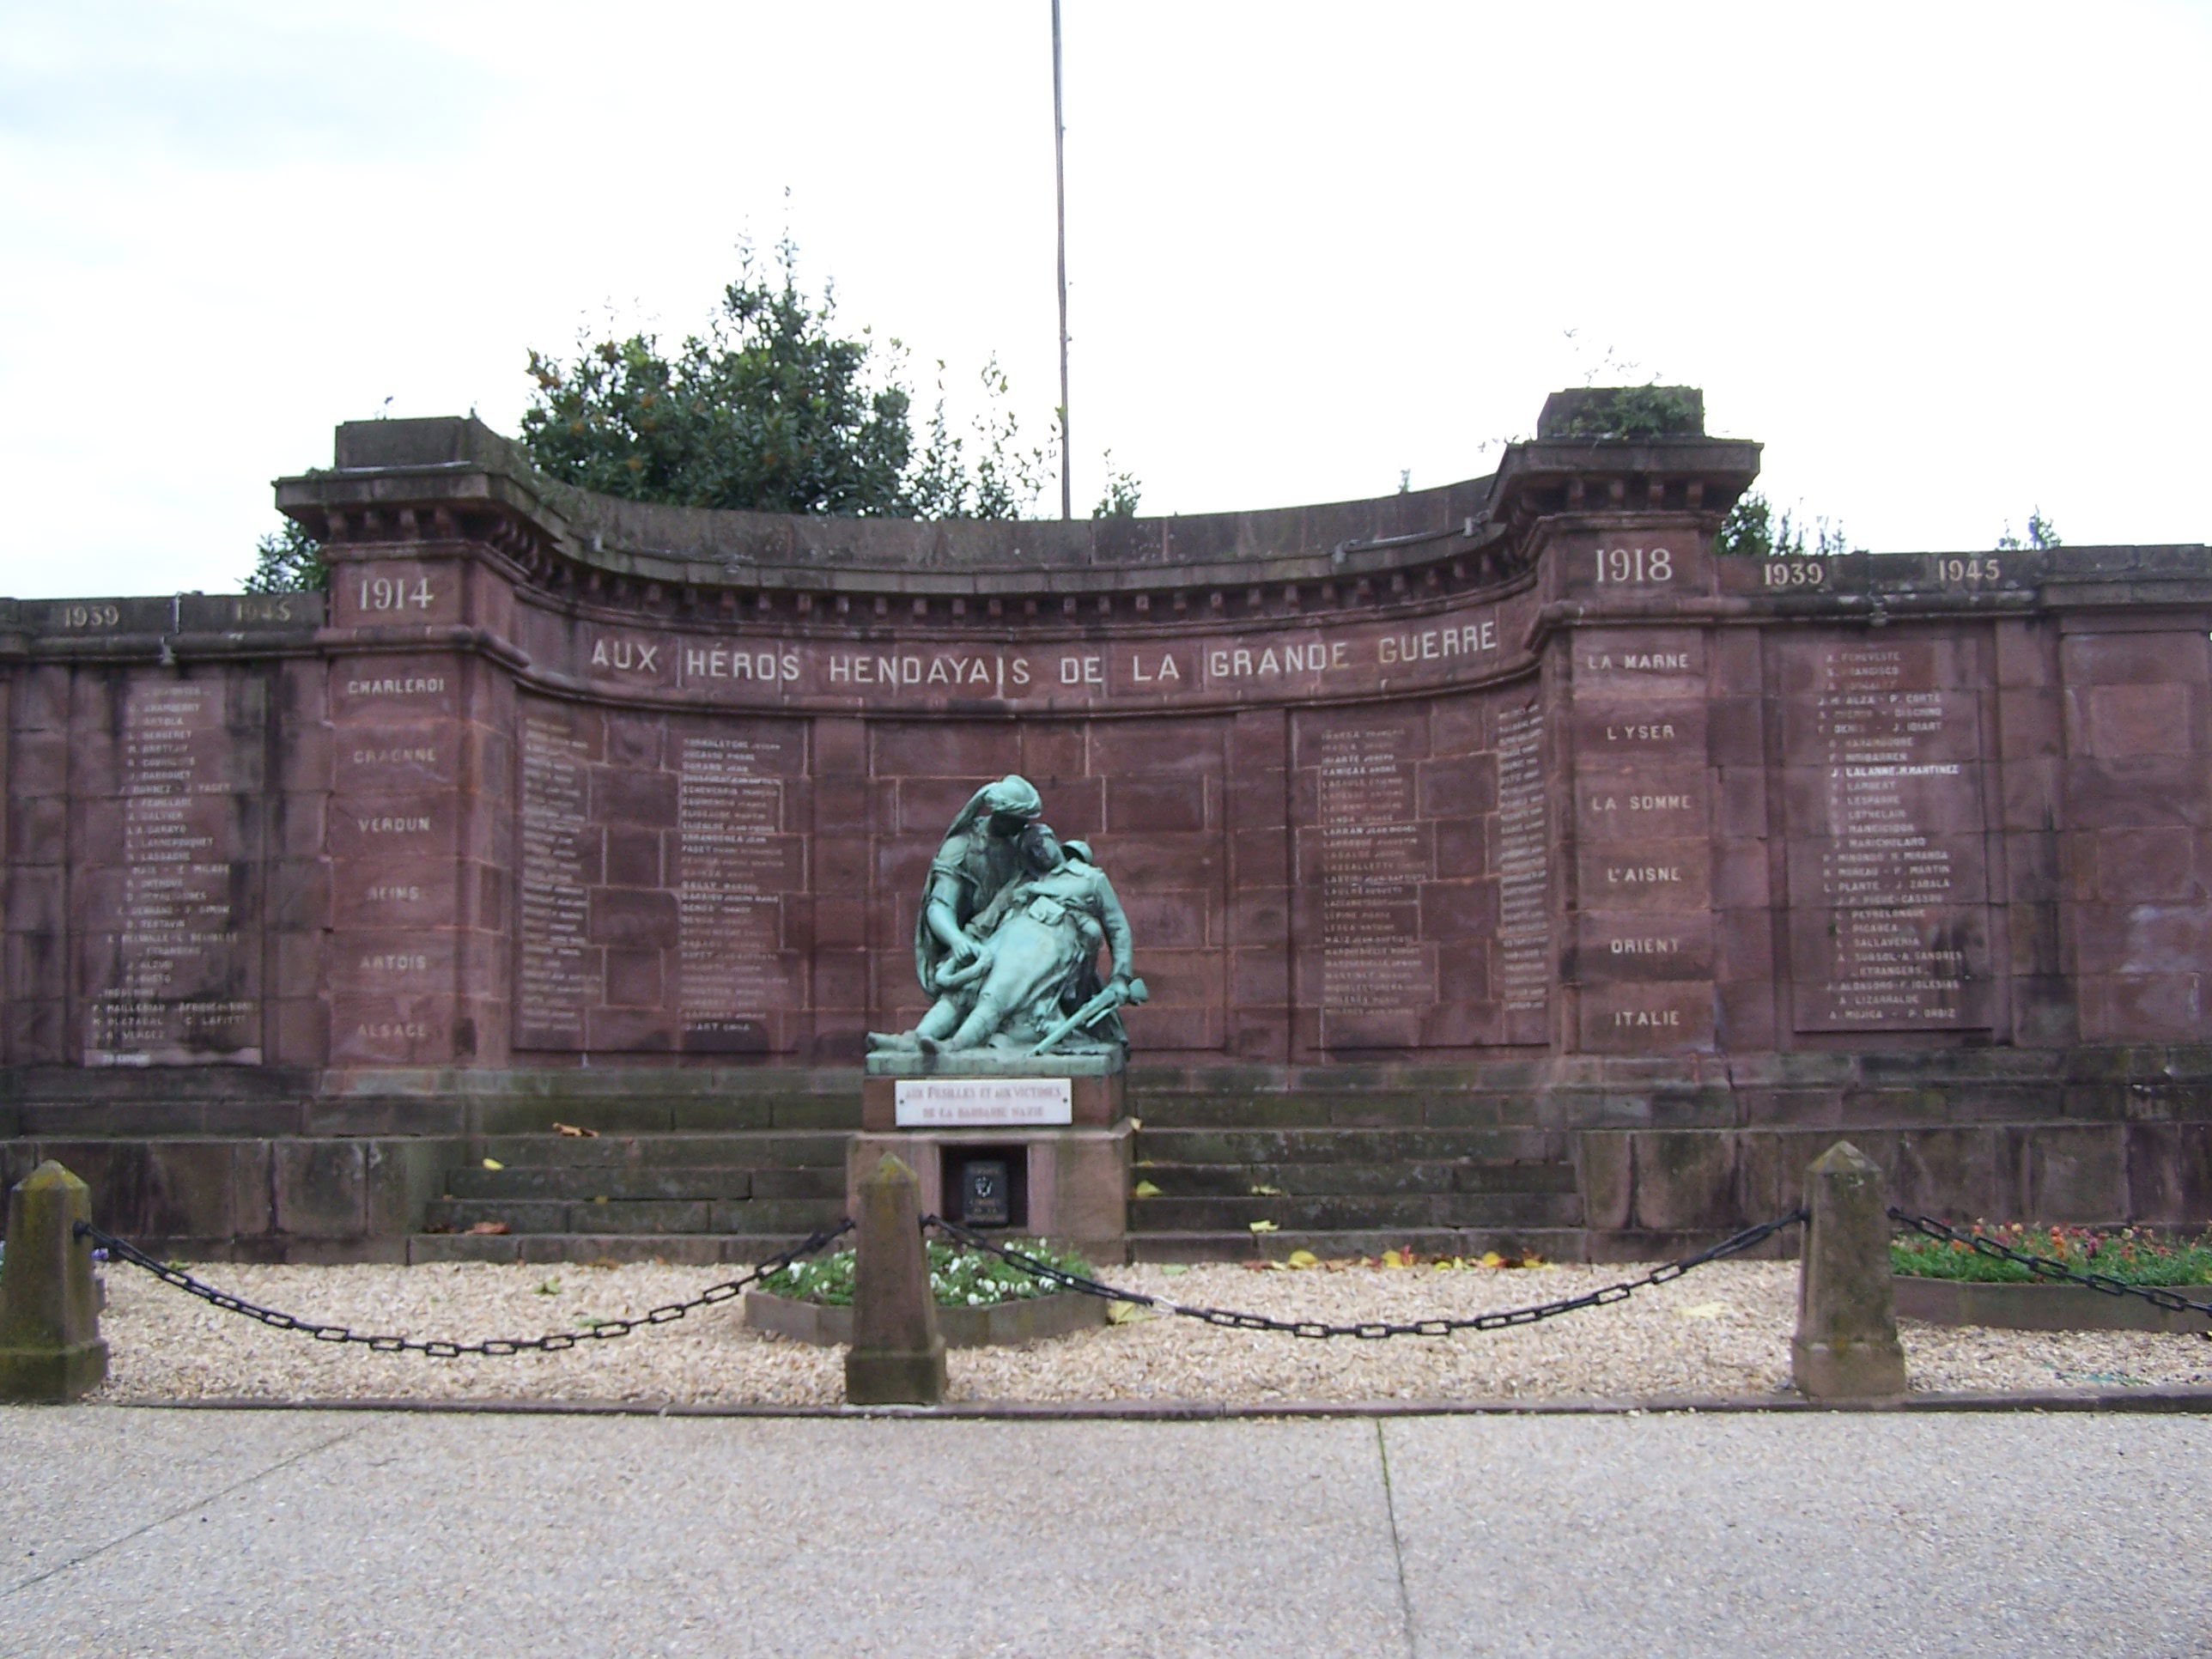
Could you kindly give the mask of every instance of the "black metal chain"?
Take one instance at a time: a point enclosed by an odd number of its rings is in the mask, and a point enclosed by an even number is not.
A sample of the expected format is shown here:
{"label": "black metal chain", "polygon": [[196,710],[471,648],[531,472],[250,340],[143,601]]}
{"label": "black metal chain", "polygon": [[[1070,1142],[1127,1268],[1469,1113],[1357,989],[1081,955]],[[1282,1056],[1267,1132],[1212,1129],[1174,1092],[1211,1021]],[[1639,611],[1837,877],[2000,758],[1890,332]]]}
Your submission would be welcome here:
{"label": "black metal chain", "polygon": [[662,1305],[635,1318],[603,1321],[582,1328],[532,1338],[495,1339],[465,1343],[361,1334],[337,1324],[320,1324],[260,1306],[208,1285],[183,1270],[163,1263],[133,1244],[81,1220],[75,1224],[76,1236],[91,1239],[114,1257],[143,1268],[161,1279],[220,1309],[241,1315],[276,1329],[303,1332],[321,1342],[361,1345],[378,1352],[413,1352],[441,1358],[463,1356],[503,1357],[529,1352],[552,1352],[575,1347],[579,1343],[626,1336],[640,1328],[674,1322],[697,1309],[733,1299],[753,1284],[823,1249],[855,1226],[848,1218],[751,1269],[738,1279],[714,1285],[688,1300]]}
{"label": "black metal chain", "polygon": [[[2021,1251],[1981,1235],[1963,1233],[1935,1218],[1915,1215],[1892,1206],[1887,1213],[1892,1219],[1934,1239],[1963,1245],[1981,1255],[2021,1265],[2039,1277],[2074,1282],[2115,1297],[2136,1296],[2168,1312],[2195,1312],[2212,1318],[2212,1303],[2194,1302],[2167,1288],[2130,1284],[2109,1275],[2078,1271],[2055,1259]],[[2212,1330],[2197,1334],[2212,1339]]]}
{"label": "black metal chain", "polygon": [[1316,1321],[1284,1320],[1264,1315],[1183,1305],[1164,1297],[1120,1289],[1065,1270],[932,1214],[922,1218],[924,1230],[933,1227],[962,1243],[995,1256],[1033,1275],[1083,1294],[1134,1304],[1225,1328],[1283,1333],[1318,1340],[1345,1336],[1372,1340],[1408,1335],[1445,1335],[1459,1330],[1488,1331],[1532,1324],[1571,1312],[1625,1300],[1640,1290],[1668,1282],[1697,1267],[1748,1250],[1779,1231],[1806,1220],[1808,1212],[1802,1208],[1745,1230],[1703,1251],[1662,1266],[1637,1279],[1617,1282],[1577,1296],[1527,1307],[1464,1316],[1431,1318],[1405,1323],[1379,1321],[1339,1326]]}

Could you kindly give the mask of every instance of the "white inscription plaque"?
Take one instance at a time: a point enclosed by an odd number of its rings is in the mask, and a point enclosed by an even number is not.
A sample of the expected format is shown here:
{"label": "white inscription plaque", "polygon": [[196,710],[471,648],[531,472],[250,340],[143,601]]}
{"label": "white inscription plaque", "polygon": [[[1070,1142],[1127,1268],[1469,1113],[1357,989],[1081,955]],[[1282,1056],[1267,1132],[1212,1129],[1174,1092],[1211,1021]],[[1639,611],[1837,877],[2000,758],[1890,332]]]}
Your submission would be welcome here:
{"label": "white inscription plaque", "polygon": [[901,1127],[961,1127],[1072,1124],[1072,1080],[1065,1077],[1033,1079],[975,1078],[896,1079],[895,1091],[895,1123]]}

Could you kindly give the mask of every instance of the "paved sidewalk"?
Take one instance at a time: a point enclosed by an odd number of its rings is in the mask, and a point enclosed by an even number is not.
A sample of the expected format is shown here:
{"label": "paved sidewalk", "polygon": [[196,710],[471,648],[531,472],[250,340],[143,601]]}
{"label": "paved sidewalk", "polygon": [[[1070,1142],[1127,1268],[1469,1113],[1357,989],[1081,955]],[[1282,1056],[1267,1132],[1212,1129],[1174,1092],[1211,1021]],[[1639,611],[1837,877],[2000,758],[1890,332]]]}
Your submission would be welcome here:
{"label": "paved sidewalk", "polygon": [[997,1655],[1590,1656],[1610,1659],[1765,1653],[2191,1656],[2212,1650],[2212,1509],[2203,1482],[2212,1419],[2049,1415],[1522,1417],[1189,1423],[824,1420],[145,1411],[0,1409],[0,1652],[20,1656]]}

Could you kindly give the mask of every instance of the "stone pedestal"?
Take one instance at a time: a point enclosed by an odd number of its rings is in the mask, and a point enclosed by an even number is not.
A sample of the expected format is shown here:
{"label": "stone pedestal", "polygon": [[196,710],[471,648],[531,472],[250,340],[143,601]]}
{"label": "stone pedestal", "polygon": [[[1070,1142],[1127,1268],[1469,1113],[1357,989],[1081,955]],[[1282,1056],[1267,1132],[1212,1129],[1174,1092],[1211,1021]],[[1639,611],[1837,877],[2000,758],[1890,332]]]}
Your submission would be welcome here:
{"label": "stone pedestal", "polygon": [[99,1295],[92,1268],[91,1242],[76,1236],[76,1223],[90,1219],[89,1192],[85,1183],[58,1163],[47,1161],[15,1187],[10,1195],[4,1268],[0,1268],[0,1401],[58,1403],[74,1401],[98,1385],[106,1376],[107,1347],[98,1329]]}
{"label": "stone pedestal", "polygon": [[[863,1130],[850,1144],[848,1164],[848,1203],[858,1203],[865,1181],[885,1153],[894,1154],[917,1171],[922,1211],[959,1220],[957,1173],[964,1161],[982,1156],[1007,1164],[1012,1211],[1005,1231],[1069,1243],[1097,1259],[1119,1261],[1126,1251],[1127,1206],[1134,1126],[1124,1110],[1124,1056],[1120,1053],[1028,1058],[971,1052],[949,1054],[876,1054],[869,1057],[864,1086]],[[953,1098],[948,1121],[920,1122],[910,1097],[907,1127],[900,1127],[899,1085],[922,1082],[1004,1084],[1061,1080],[1068,1086],[1067,1122],[1036,1121],[1033,1104],[995,1101],[991,1088],[980,1085],[972,1102]]]}
{"label": "stone pedestal", "polygon": [[938,1326],[923,1241],[920,1233],[915,1174],[896,1157],[884,1155],[863,1184],[859,1205],[852,1345],[845,1361],[846,1398],[851,1405],[933,1405],[941,1401],[946,1383],[945,1343]]}
{"label": "stone pedestal", "polygon": [[1880,1169],[1848,1142],[1839,1140],[1810,1166],[1807,1179],[1808,1231],[1802,1262],[1799,1320],[1792,1344],[1793,1380],[1804,1395],[1815,1400],[1889,1397],[1905,1394],[1908,1379],[1894,1316],[1885,1186]]}

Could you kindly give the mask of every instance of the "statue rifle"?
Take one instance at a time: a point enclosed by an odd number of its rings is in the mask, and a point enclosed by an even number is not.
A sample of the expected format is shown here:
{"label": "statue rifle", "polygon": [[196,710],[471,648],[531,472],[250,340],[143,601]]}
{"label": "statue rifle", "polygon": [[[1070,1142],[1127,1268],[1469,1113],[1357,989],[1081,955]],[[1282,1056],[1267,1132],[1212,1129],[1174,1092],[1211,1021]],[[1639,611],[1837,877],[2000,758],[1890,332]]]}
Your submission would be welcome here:
{"label": "statue rifle", "polygon": [[1072,1033],[1086,1027],[1124,1003],[1140,1004],[1148,1000],[1148,991],[1141,978],[1134,978],[1123,987],[1110,983],[1078,1010],[1053,1028],[1030,1052],[1032,1055],[1044,1054]]}

